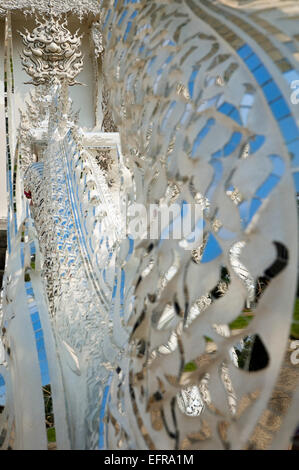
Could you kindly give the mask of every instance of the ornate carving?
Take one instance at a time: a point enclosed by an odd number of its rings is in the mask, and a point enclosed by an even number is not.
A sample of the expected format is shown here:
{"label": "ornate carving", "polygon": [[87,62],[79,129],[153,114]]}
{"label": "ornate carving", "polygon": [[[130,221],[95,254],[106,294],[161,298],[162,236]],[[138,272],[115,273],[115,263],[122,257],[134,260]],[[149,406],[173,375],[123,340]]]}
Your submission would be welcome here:
{"label": "ornate carving", "polygon": [[[91,13],[95,15],[100,14],[100,3],[96,0],[63,0],[65,1],[57,0],[53,0],[52,3],[55,14],[59,15],[71,11],[75,14],[82,20],[84,15]],[[48,0],[6,0],[1,2],[0,15],[4,15],[7,10],[22,10],[26,13],[46,13],[48,10]]]}
{"label": "ornate carving", "polygon": [[110,93],[107,88],[106,84],[104,84],[102,96],[103,121],[102,127],[104,132],[118,132],[118,130],[113,118],[112,115],[111,107],[109,105]]}
{"label": "ornate carving", "polygon": [[75,78],[81,71],[83,67],[82,53],[79,49],[82,36],[78,36],[78,30],[73,36],[67,28],[67,19],[62,21],[51,10],[51,14],[46,17],[42,16],[42,21],[36,20],[37,26],[31,34],[27,29],[25,34],[21,33],[25,47],[23,51],[22,60],[23,66],[27,74],[34,80],[29,84],[39,85],[48,84],[57,81],[67,81],[68,85],[74,85],[79,83],[75,81]]}
{"label": "ornate carving", "polygon": [[95,52],[96,57],[99,58],[104,51],[103,42],[103,37],[100,29],[101,25],[99,21],[95,22],[94,22],[91,28],[91,34]]}

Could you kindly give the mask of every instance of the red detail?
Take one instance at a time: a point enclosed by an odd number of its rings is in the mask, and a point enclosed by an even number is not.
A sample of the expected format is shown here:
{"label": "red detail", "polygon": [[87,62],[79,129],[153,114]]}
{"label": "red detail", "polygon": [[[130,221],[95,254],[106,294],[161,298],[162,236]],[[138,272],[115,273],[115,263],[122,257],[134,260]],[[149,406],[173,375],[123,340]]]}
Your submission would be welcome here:
{"label": "red detail", "polygon": [[25,190],[24,193],[27,199],[31,199],[32,198],[31,191],[26,192]]}

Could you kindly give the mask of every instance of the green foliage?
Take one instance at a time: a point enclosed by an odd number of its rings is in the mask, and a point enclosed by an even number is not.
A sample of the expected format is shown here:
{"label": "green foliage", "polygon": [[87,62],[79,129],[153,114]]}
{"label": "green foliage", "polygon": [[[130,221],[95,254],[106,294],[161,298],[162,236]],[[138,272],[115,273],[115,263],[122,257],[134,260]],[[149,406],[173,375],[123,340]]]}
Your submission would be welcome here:
{"label": "green foliage", "polygon": [[47,430],[47,434],[48,442],[51,443],[55,443],[56,441],[56,432],[55,428],[50,428]]}
{"label": "green foliage", "polygon": [[31,261],[30,266],[33,271],[35,270],[36,266],[36,257],[34,253],[31,257]]}
{"label": "green foliage", "polygon": [[206,336],[204,336],[205,341],[208,342],[212,342],[214,341],[210,338]]}
{"label": "green foliage", "polygon": [[197,368],[197,367],[194,361],[187,363],[184,368],[184,372],[192,372],[196,370]]}
{"label": "green foliage", "polygon": [[46,425],[47,429],[48,442],[51,443],[56,442],[56,434],[54,420],[53,406],[52,395],[51,386],[50,384],[43,387],[44,402],[45,410]]}
{"label": "green foliage", "polygon": [[238,354],[238,364],[239,368],[243,369],[247,369],[249,365],[250,358],[252,349],[253,347],[254,340],[252,337],[248,337],[244,339],[244,347],[240,353],[236,353]]}
{"label": "green foliage", "polygon": [[295,302],[294,314],[293,318],[294,322],[291,327],[291,337],[297,339],[299,339],[299,298],[297,298]]}
{"label": "green foliage", "polygon": [[231,323],[229,325],[230,329],[233,330],[243,329],[247,327],[253,318],[255,316],[251,315],[249,315],[243,316],[245,315],[241,315]]}

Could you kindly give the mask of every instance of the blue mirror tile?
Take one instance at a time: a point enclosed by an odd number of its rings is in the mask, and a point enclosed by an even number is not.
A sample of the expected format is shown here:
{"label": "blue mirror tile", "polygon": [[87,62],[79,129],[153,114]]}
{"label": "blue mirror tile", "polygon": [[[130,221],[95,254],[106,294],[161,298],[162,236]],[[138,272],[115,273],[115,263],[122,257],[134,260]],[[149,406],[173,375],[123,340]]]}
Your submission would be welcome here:
{"label": "blue mirror tile", "polygon": [[272,78],[265,66],[262,65],[255,70],[253,72],[254,75],[256,80],[257,80],[258,84],[262,86]]}
{"label": "blue mirror tile", "polygon": [[279,126],[284,137],[287,143],[299,138],[299,132],[296,124],[293,118],[294,117],[288,117],[279,121]]}
{"label": "blue mirror tile", "polygon": [[290,114],[290,110],[287,104],[287,103],[283,97],[281,97],[281,98],[274,102],[270,104],[271,109],[275,118],[278,120],[289,115]]}
{"label": "blue mirror tile", "polygon": [[230,140],[225,146],[223,151],[224,157],[226,157],[233,153],[239,145],[242,139],[242,134],[238,132],[234,132]]}
{"label": "blue mirror tile", "polygon": [[255,138],[250,140],[249,145],[250,149],[250,153],[253,154],[261,148],[265,141],[265,136],[261,135],[257,135],[254,137]]}
{"label": "blue mirror tile", "polygon": [[280,177],[273,174],[271,174],[262,185],[258,190],[256,193],[256,196],[262,199],[266,198],[269,195],[280,180]]}
{"label": "blue mirror tile", "polygon": [[239,55],[242,59],[245,59],[253,53],[252,49],[246,44],[243,46],[237,51]]}
{"label": "blue mirror tile", "polygon": [[299,193],[299,172],[297,172],[293,174],[293,176],[295,187],[297,193]]}
{"label": "blue mirror tile", "polygon": [[273,101],[281,96],[281,91],[273,81],[270,82],[263,86],[263,89],[264,93],[268,101],[269,102]]}
{"label": "blue mirror tile", "polygon": [[285,163],[281,157],[277,155],[270,155],[269,158],[270,158],[273,165],[273,168],[272,173],[277,176],[281,177],[284,174],[285,170]]}
{"label": "blue mirror tile", "polygon": [[212,261],[222,254],[222,250],[219,244],[214,235],[210,233],[208,237],[208,239],[201,261],[201,263],[207,263]]}
{"label": "blue mirror tile", "polygon": [[253,53],[252,55],[248,57],[245,61],[250,70],[252,71],[257,68],[257,67],[261,65],[261,63],[258,57]]}

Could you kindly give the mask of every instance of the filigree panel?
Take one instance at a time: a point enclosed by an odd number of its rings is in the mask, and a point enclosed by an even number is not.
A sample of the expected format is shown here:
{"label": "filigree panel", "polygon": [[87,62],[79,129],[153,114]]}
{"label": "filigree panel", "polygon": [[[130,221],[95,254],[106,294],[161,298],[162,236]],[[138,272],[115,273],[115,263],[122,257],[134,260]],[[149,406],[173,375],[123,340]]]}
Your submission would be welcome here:
{"label": "filigree panel", "polygon": [[[292,140],[298,137],[294,109],[289,109],[294,134],[289,135],[271,103],[275,99],[283,99],[285,88],[279,89],[277,69],[263,66],[263,55],[259,56],[259,48],[248,47],[245,31],[240,36],[235,32],[232,8],[223,10],[213,2],[205,1],[200,3],[187,0],[183,2],[139,2],[133,5],[118,2],[116,8],[104,1],[103,30],[105,53],[104,70],[110,84],[113,115],[120,130],[123,151],[134,177],[135,200],[147,206],[165,199],[168,189],[174,182],[180,186],[176,202],[193,204],[196,198],[206,198],[209,202],[204,212],[204,242],[194,263],[191,251],[184,250],[176,240],[136,240],[133,256],[138,267],[133,281],[135,302],[126,319],[125,327],[130,333],[130,343],[113,379],[108,410],[110,420],[108,446],[124,448],[170,449],[241,448],[248,442],[262,411],[266,407],[279,372],[291,321],[295,285],[297,234],[289,212],[296,213],[290,156],[287,151]],[[258,334],[270,359],[257,374],[233,365],[230,351],[242,338]],[[202,385],[205,380],[208,395],[203,394],[204,409],[198,418],[182,413],[176,398],[179,391]],[[220,325],[230,325],[243,314],[244,305],[254,299],[256,304],[250,323],[236,334],[232,329],[228,337],[221,334]],[[224,267],[229,273],[229,285],[220,296],[215,294]],[[205,310],[194,313],[194,307],[201,296],[209,296],[212,300]],[[175,267],[173,277],[162,283],[162,291],[157,296],[157,286],[170,270]],[[264,287],[260,295],[255,296],[253,286],[263,279]],[[162,329],[157,326],[166,317],[166,308],[169,320]],[[232,28],[220,20],[223,11]],[[257,62],[252,74],[249,58]],[[125,271],[129,277],[132,263],[131,259]],[[281,327],[273,331],[276,320]],[[241,404],[247,399],[246,412]]]}

